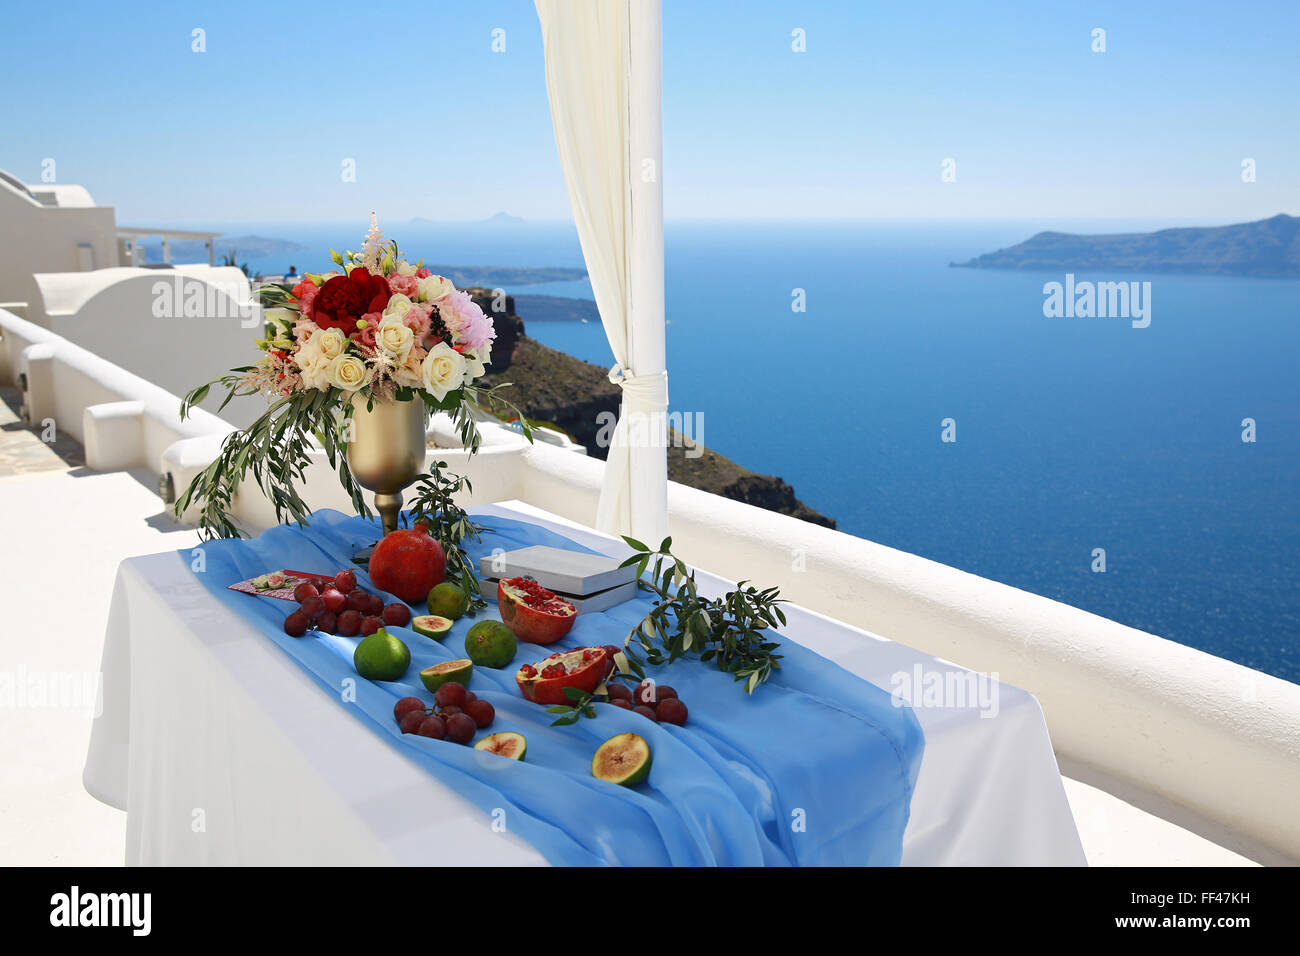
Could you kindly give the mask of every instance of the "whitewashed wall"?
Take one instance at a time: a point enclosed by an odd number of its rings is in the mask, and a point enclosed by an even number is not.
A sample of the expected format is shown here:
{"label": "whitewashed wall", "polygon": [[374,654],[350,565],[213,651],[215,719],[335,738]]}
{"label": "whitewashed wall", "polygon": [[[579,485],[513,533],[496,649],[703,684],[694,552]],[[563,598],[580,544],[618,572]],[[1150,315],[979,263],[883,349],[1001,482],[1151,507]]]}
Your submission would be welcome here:
{"label": "whitewashed wall", "polygon": [[26,302],[33,272],[55,270],[80,271],[86,258],[97,269],[118,265],[114,208],[93,206],[90,196],[81,187],[67,186],[55,190],[59,206],[46,206],[0,176],[0,277],[0,303]]}
{"label": "whitewashed wall", "polygon": [[[39,273],[30,278],[26,319],[179,396],[227,369],[253,364],[261,355],[254,342],[264,333],[260,312],[252,306],[248,280],[238,268],[182,265],[169,269],[118,267],[87,273]],[[250,423],[265,407],[257,397],[237,399],[222,412],[222,417],[239,427]],[[212,395],[205,406],[215,410],[224,395]]]}

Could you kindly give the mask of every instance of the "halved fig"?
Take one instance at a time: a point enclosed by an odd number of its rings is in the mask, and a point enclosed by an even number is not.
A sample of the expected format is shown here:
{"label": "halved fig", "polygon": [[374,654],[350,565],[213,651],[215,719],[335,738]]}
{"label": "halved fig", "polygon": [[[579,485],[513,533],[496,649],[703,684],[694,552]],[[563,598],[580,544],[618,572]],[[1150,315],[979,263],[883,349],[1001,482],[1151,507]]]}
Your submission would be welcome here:
{"label": "halved fig", "polygon": [[647,779],[652,764],[652,752],[647,742],[636,733],[625,732],[614,736],[603,743],[597,750],[592,761],[591,774],[598,779],[623,786],[631,787],[643,782]]}
{"label": "halved fig", "polygon": [[467,659],[458,659],[444,662],[422,669],[419,673],[420,678],[426,689],[432,693],[437,692],[445,683],[454,682],[464,686],[469,684],[473,671],[473,663]]}
{"label": "halved fig", "polygon": [[492,733],[474,744],[474,749],[495,754],[519,761],[524,761],[527,748],[526,740],[522,734],[508,731]]}
{"label": "halved fig", "polygon": [[455,622],[448,618],[436,615],[421,615],[410,619],[410,627],[420,634],[439,641],[449,633]]}

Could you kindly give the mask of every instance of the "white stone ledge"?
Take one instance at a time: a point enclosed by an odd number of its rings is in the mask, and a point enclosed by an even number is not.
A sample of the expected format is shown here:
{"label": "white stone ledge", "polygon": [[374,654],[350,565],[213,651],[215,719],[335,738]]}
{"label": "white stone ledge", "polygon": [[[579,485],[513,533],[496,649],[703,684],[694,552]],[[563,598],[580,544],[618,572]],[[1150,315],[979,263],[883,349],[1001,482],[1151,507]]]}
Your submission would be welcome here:
{"label": "white stone ledge", "polygon": [[86,407],[83,413],[84,452],[87,467],[100,471],[126,470],[151,464],[145,460],[144,423],[146,406],[143,401],[136,400],[100,404]]}

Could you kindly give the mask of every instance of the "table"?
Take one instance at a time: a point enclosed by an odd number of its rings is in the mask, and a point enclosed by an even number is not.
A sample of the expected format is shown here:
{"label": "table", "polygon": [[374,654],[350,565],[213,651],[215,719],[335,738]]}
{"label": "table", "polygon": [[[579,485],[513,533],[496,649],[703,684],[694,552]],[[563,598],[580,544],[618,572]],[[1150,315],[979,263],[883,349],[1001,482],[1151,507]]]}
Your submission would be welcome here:
{"label": "table", "polygon": [[[374,733],[321,690],[287,655],[251,630],[205,591],[181,556],[171,552],[123,561],[119,569],[105,637],[101,715],[94,723],[84,779],[88,793],[128,813],[126,863],[140,865],[429,865],[433,864],[546,865],[539,852],[392,747],[377,745]],[[913,695],[926,743],[901,854],[904,865],[1083,865],[1085,861],[1040,708],[1031,694],[990,680],[996,710],[954,702],[927,702]],[[877,686],[893,690],[900,679],[970,684],[973,675],[959,667],[796,606],[790,606],[782,640],[796,640]],[[472,512],[537,522],[594,549],[608,548],[614,539],[518,501],[471,508]],[[702,591],[728,583],[699,571]]]}

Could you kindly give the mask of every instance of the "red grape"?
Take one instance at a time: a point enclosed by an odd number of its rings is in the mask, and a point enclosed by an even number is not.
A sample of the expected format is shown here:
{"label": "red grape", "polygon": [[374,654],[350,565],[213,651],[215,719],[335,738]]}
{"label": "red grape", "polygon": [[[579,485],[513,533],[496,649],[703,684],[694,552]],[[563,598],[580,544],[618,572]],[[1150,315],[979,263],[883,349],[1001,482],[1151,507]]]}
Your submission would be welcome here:
{"label": "red grape", "polygon": [[625,685],[621,684],[609,684],[607,687],[607,692],[611,702],[619,700],[630,701],[632,697],[632,690]]}
{"label": "red grape", "polygon": [[443,719],[436,715],[430,715],[421,722],[416,733],[422,736],[435,739],[443,739],[447,734],[447,730],[446,725]]}
{"label": "red grape", "polygon": [[373,616],[367,616],[361,620],[360,631],[361,635],[368,636],[379,630],[382,626],[382,622],[380,618]]}
{"label": "red grape", "polygon": [[495,716],[495,709],[489,701],[477,699],[466,704],[463,711],[473,719],[478,728],[485,728],[491,725]]}
{"label": "red grape", "polygon": [[643,703],[633,708],[633,711],[653,721],[657,721],[656,711]]}
{"label": "red grape", "polygon": [[426,718],[427,715],[420,711],[411,711],[404,715],[399,722],[399,726],[401,733],[406,734],[415,732]]}
{"label": "red grape", "polygon": [[656,689],[657,697],[657,701],[662,701],[669,698],[678,698],[678,694],[675,689],[667,685],[658,685]]}
{"label": "red grape", "polygon": [[444,707],[440,707],[439,712],[444,718],[453,714],[462,713],[464,708],[454,705]]}
{"label": "red grape", "polygon": [[344,636],[355,636],[360,633],[362,618],[360,612],[349,608],[337,616],[337,634]]}
{"label": "red grape", "polygon": [[394,716],[396,720],[400,721],[406,714],[416,710],[423,711],[427,709],[423,701],[419,697],[410,696],[401,699],[397,702],[394,708]]}
{"label": "red grape", "polygon": [[368,597],[368,614],[375,616],[381,616],[385,606],[384,600],[380,595],[371,593]]}
{"label": "red grape", "polygon": [[364,590],[357,588],[347,594],[347,604],[349,609],[356,610],[364,614],[368,612],[370,595]]}
{"label": "red grape", "polygon": [[452,681],[443,684],[435,693],[435,702],[441,708],[452,706],[462,706],[465,700],[467,692],[465,687],[460,683]]}
{"label": "red grape", "polygon": [[464,700],[461,706],[463,707],[468,704],[478,699],[475,693],[467,690],[465,696]]}
{"label": "red grape", "polygon": [[454,742],[463,744],[469,742],[474,736],[476,729],[475,720],[463,713],[456,713],[445,719],[446,733],[446,738]]}
{"label": "red grape", "polygon": [[316,623],[317,628],[324,633],[333,634],[337,634],[337,615],[330,611],[326,610],[317,618]]}
{"label": "red grape", "polygon": [[409,609],[406,605],[399,603],[391,603],[384,607],[382,611],[381,617],[386,624],[394,626],[404,626],[411,620],[411,614]]}
{"label": "red grape", "polygon": [[674,697],[661,700],[656,707],[655,712],[658,720],[680,726],[685,723],[688,715],[688,710],[685,704],[679,699]]}
{"label": "red grape", "polygon": [[320,592],[313,582],[303,581],[296,586],[293,593],[294,600],[301,604],[308,596],[317,596]]}
{"label": "red grape", "polygon": [[357,581],[355,572],[351,569],[344,569],[337,573],[334,578],[334,586],[337,590],[346,595],[352,591],[357,587]]}
{"label": "red grape", "polygon": [[321,597],[317,595],[307,595],[301,603],[300,610],[311,619],[317,619],[325,610],[325,606]]}
{"label": "red grape", "polygon": [[625,698],[619,698],[615,699],[611,699],[610,702],[614,706],[629,710],[633,709],[629,700]]}
{"label": "red grape", "polygon": [[632,698],[637,704],[646,705],[652,705],[657,701],[656,690],[654,683],[650,681],[643,681],[634,689]]}
{"label": "red grape", "polygon": [[333,588],[327,588],[320,596],[327,610],[337,615],[347,609],[347,597],[341,592]]}
{"label": "red grape", "polygon": [[310,622],[308,616],[300,610],[296,610],[288,615],[285,619],[284,624],[285,633],[290,636],[297,637],[303,636],[308,628]]}

